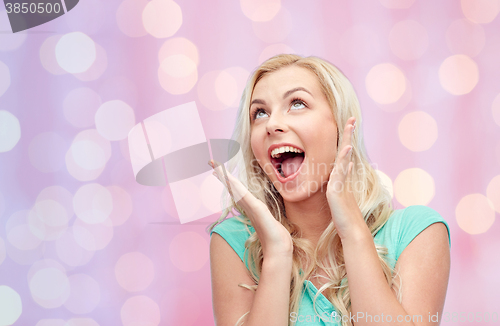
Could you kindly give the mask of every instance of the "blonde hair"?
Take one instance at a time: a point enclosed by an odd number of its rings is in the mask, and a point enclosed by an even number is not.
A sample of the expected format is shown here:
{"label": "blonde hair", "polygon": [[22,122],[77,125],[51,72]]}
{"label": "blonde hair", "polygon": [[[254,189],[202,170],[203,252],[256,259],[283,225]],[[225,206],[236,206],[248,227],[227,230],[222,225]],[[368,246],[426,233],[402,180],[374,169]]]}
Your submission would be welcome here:
{"label": "blonde hair", "polygon": [[[321,292],[326,289],[324,294],[341,315],[348,315],[351,311],[350,293],[348,285],[341,241],[332,221],[322,234],[315,249],[309,240],[300,237],[300,230],[286,218],[283,199],[261,167],[250,163],[256,161],[250,143],[250,123],[249,110],[252,93],[257,82],[265,76],[285,67],[293,65],[305,68],[316,75],[332,111],[338,127],[343,129],[348,119],[353,115],[356,119],[356,130],[353,136],[352,160],[354,164],[351,178],[354,185],[362,182],[363,188],[359,190],[354,187],[354,195],[368,228],[374,237],[393,212],[391,195],[383,186],[375,170],[369,163],[363,141],[361,112],[359,102],[351,83],[338,68],[326,61],[315,56],[305,57],[288,54],[282,54],[270,58],[257,68],[249,78],[241,99],[235,127],[232,138],[241,145],[242,162],[231,160],[227,170],[234,175],[234,171],[240,163],[244,165],[244,169],[238,169],[238,177],[254,196],[266,204],[273,216],[289,230],[294,244],[290,294],[289,315],[293,312],[298,313],[299,305],[302,295],[303,284],[318,267],[322,269],[328,274],[328,280],[319,290],[314,299],[313,306],[316,313],[316,299]],[[209,231],[225,219],[230,212],[246,225],[250,236],[245,243],[245,259],[250,259],[249,272],[252,279],[258,284],[262,267],[263,255],[261,244],[256,233],[251,233],[248,227],[251,223],[244,211],[228,194],[226,189],[222,199],[223,203],[229,203],[219,219],[208,227]],[[390,287],[394,286],[398,300],[401,302],[401,293],[399,281],[387,260],[387,248],[375,244],[381,266]],[[258,285],[238,285],[253,291]],[[308,267],[300,273],[303,259]],[[343,326],[352,325],[349,319],[342,321]],[[337,143],[342,144],[342,133],[339,133]],[[242,321],[248,312],[238,320],[237,325]],[[237,211],[235,215],[233,209]]]}

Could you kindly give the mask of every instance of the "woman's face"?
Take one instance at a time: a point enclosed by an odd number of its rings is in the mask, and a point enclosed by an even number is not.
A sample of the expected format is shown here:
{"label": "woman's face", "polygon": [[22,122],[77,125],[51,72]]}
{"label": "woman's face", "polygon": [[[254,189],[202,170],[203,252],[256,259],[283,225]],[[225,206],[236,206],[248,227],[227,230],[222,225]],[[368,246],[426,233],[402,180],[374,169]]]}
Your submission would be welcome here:
{"label": "woman's face", "polygon": [[[251,146],[258,163],[268,176],[282,196],[286,201],[293,202],[304,200],[320,190],[325,191],[327,182],[332,171],[337,149],[337,127],[332,111],[322,90],[316,75],[308,69],[296,66],[288,66],[263,77],[255,86],[252,96],[250,110],[251,132]],[[296,148],[289,153],[284,152],[275,157],[276,153],[272,149],[285,147],[287,144]]]}

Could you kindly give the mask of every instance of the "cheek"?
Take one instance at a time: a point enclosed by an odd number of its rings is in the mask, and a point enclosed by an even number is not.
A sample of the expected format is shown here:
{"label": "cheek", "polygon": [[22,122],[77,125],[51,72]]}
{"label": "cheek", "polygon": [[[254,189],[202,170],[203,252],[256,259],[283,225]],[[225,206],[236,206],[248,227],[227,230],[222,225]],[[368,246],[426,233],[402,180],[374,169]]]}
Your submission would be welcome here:
{"label": "cheek", "polygon": [[260,161],[260,160],[264,159],[267,154],[263,144],[263,139],[259,138],[257,133],[252,133],[250,137],[251,137],[251,147],[253,152],[256,159]]}

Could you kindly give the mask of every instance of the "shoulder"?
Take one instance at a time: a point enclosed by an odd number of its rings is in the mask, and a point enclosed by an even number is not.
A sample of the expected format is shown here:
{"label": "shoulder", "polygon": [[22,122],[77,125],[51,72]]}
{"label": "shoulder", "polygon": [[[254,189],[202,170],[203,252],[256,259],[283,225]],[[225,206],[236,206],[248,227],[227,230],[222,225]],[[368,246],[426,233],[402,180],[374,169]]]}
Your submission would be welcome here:
{"label": "shoulder", "polygon": [[[397,260],[403,251],[416,237],[430,226],[436,223],[441,223],[446,227],[449,247],[451,244],[451,240],[449,226],[445,219],[435,210],[429,207],[422,205],[413,205],[402,209],[394,211],[384,226],[375,237],[385,244],[391,252],[392,249],[392,255],[395,260]],[[438,229],[436,226],[431,229]]]}
{"label": "shoulder", "polygon": [[401,221],[398,236],[399,242],[397,263],[395,267],[397,277],[402,282],[397,282],[401,286],[400,290],[402,294],[402,303],[409,315],[417,315],[432,312],[433,314],[442,312],[446,294],[450,270],[450,242],[448,225],[441,215],[434,210],[428,207],[418,205],[407,207],[400,217]]}
{"label": "shoulder", "polygon": [[245,216],[241,215],[242,216],[232,217],[224,220],[220,223],[214,227],[210,233],[211,237],[213,233],[219,234],[229,245],[238,255],[242,261],[244,261],[245,243],[246,241],[255,231],[251,225],[249,224],[248,220]]}

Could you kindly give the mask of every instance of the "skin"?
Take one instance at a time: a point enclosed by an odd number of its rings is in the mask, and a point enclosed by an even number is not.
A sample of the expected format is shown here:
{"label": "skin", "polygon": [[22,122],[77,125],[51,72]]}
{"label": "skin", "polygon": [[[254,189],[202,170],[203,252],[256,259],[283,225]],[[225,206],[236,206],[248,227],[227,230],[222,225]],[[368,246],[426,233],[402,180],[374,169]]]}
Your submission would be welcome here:
{"label": "skin", "polygon": [[[288,219],[299,226],[303,233],[303,237],[316,243],[319,237],[331,220],[331,213],[328,206],[326,192],[326,184],[332,171],[337,151],[337,126],[332,111],[316,76],[310,70],[297,66],[289,66],[281,69],[262,78],[256,85],[252,95],[250,111],[251,127],[251,147],[258,163],[267,174],[283,198]],[[279,181],[275,173],[268,155],[268,148],[273,144],[286,142],[296,145],[304,150],[306,154],[301,171],[295,179],[284,184]],[[306,89],[296,91],[283,98],[284,93],[299,87]],[[253,121],[253,114],[257,109],[261,109]],[[300,101],[292,102],[297,97]]]}
{"label": "skin", "polygon": [[[316,242],[319,235],[332,220],[341,239],[351,298],[352,315],[392,316],[392,322],[370,322],[364,319],[352,320],[357,325],[436,325],[440,323],[429,320],[428,315],[442,314],[450,271],[450,257],[446,227],[441,223],[436,223],[423,230],[403,251],[395,267],[404,281],[402,286],[403,300],[400,304],[396,298],[394,289],[390,288],[381,267],[372,236],[364,220],[352,192],[348,187],[352,171],[351,153],[354,118],[348,119],[343,131],[343,141],[336,161],[336,124],[319,87],[316,77],[306,69],[294,66],[281,69],[261,79],[255,87],[252,99],[263,100],[258,106],[265,110],[257,121],[252,122],[251,145],[258,162],[283,196],[288,217],[303,230],[303,237]],[[241,297],[248,299],[235,316],[227,317],[233,324],[237,314],[251,308],[248,325],[260,325],[263,321],[277,325],[286,324],[290,266],[293,247],[289,233],[270,213],[266,206],[249,193],[242,190],[242,184],[229,174],[225,175],[221,167],[211,162],[215,175],[225,186],[229,185],[240,194],[238,202],[245,210],[252,223],[261,242],[264,255],[264,263],[260,288],[254,298],[246,294],[238,294],[223,282],[228,275],[215,276],[215,280],[227,292],[216,295],[218,302],[231,295],[235,296],[224,302],[228,305]],[[316,163],[327,163],[333,169],[329,172],[299,175],[289,188],[282,187],[270,165],[267,150],[270,144],[288,142],[299,146],[306,151],[306,165],[311,168],[313,157]],[[235,258],[228,264],[228,256],[218,255],[219,247],[210,251],[214,258],[214,268],[229,264],[225,270],[236,271],[229,267],[243,264]],[[306,108],[298,104],[292,110],[290,100],[300,93],[300,97],[307,104]],[[300,188],[301,184],[309,185],[325,181],[326,189]],[[300,86],[311,92],[299,91],[283,100],[283,93]],[[234,308],[223,310],[222,305],[218,305],[216,315],[226,317]],[[417,315],[423,316],[422,320],[397,320],[398,316]],[[235,283],[244,278],[244,265],[240,274],[234,277]],[[228,246],[221,240],[214,245]]]}

